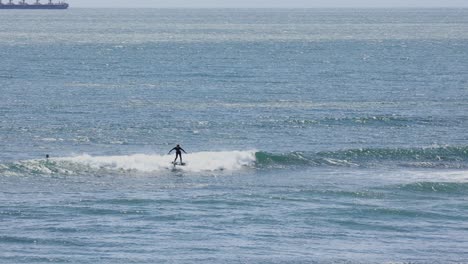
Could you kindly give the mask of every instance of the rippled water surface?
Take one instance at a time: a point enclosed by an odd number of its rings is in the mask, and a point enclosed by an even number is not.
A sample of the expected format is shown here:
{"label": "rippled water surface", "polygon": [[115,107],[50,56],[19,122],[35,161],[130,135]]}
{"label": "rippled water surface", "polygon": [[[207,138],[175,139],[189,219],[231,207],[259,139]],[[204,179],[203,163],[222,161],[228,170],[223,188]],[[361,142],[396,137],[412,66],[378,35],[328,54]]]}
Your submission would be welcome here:
{"label": "rippled water surface", "polygon": [[[72,9],[65,11],[0,10],[0,263],[407,263],[468,263],[468,223],[468,11],[464,9],[392,10],[261,10]],[[173,166],[168,151],[178,142],[189,153],[183,156],[187,166]]]}

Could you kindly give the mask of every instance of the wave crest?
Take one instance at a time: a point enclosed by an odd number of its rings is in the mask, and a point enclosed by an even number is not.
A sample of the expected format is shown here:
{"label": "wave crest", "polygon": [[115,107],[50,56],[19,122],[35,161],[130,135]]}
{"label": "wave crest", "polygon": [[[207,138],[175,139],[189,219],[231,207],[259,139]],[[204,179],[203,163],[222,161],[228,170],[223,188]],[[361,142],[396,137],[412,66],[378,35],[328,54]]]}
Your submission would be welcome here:
{"label": "wave crest", "polygon": [[73,157],[55,158],[47,160],[30,160],[22,161],[6,164],[0,164],[0,174],[8,176],[15,175],[48,175],[61,174],[65,175],[76,174],[95,174],[99,172],[117,173],[122,172],[140,172],[145,173],[167,171],[176,169],[181,171],[188,172],[231,171],[253,166],[255,163],[255,151],[226,151],[222,152],[200,152],[183,155],[186,166],[178,166],[174,167],[171,163],[174,157],[173,155],[150,155],[142,154],[115,156],[93,156],[85,154]]}
{"label": "wave crest", "polygon": [[264,152],[260,152],[256,153],[256,161],[259,166],[277,166],[298,165],[321,166],[338,166],[361,167],[389,165],[394,165],[406,167],[427,168],[468,168],[468,147],[462,146],[460,147],[444,147],[422,148],[373,148],[353,149],[334,151],[327,151],[314,153],[300,152],[294,152],[279,154],[275,154]]}
{"label": "wave crest", "polygon": [[[320,166],[339,167],[378,167],[393,166],[417,168],[435,168],[464,169],[468,168],[468,147],[455,147],[378,149],[366,148],[312,153],[304,152],[276,153],[249,151],[200,152],[183,155],[187,166],[176,166],[177,170],[189,172],[232,171],[244,168],[285,168],[297,166],[316,167]],[[55,175],[113,173],[139,172],[146,173],[166,171],[175,169],[171,162],[175,156],[171,155],[150,155],[142,154],[115,156],[92,156],[84,154],[79,156],[71,157],[55,158],[48,160],[29,160],[0,164],[0,175],[8,176],[13,175]]]}

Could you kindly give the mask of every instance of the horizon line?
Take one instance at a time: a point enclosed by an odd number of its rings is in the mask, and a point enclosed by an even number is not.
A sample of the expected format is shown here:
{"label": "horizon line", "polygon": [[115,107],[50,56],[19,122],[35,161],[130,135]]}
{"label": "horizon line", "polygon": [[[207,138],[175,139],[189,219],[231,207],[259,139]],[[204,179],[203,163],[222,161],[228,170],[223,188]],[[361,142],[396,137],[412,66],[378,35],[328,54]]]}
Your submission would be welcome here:
{"label": "horizon line", "polygon": [[356,7],[346,6],[338,7],[334,6],[312,7],[301,7],[297,6],[286,7],[288,6],[280,7],[265,7],[243,6],[236,7],[234,6],[228,6],[224,7],[218,6],[204,6],[200,7],[190,6],[162,6],[158,7],[152,6],[143,6],[133,7],[119,6],[115,7],[103,6],[70,6],[69,9],[468,9],[468,5],[466,6],[403,6],[397,6],[393,7],[389,6],[383,6],[379,7],[373,6],[354,6]]}

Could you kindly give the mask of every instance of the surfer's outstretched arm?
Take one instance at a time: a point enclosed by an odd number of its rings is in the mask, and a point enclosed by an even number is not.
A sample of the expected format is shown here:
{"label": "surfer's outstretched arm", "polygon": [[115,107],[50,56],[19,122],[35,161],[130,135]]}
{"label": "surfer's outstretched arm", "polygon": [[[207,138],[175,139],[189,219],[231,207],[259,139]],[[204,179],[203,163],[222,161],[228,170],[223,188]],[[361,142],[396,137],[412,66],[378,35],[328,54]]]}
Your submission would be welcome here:
{"label": "surfer's outstretched arm", "polygon": [[187,154],[185,150],[181,148],[180,149],[186,154]]}
{"label": "surfer's outstretched arm", "polygon": [[172,149],[167,153],[169,154],[174,150],[177,148],[174,148]]}

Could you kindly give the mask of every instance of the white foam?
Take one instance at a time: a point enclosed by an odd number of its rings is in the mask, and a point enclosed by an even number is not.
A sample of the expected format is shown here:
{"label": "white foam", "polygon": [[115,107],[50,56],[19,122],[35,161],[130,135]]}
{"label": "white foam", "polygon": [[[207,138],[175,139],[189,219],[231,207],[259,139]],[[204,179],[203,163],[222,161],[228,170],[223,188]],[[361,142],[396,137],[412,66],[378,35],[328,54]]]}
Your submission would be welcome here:
{"label": "white foam", "polygon": [[[64,161],[81,164],[96,169],[125,170],[134,170],[144,172],[150,172],[170,170],[175,167],[170,163],[174,160],[174,155],[153,155],[139,154],[120,156],[92,156],[84,154],[79,156],[64,158],[58,158],[53,160],[60,161]],[[254,165],[255,161],[255,151],[232,151],[210,152],[200,152],[187,154],[183,155],[183,160],[187,166],[177,166],[177,169],[189,172],[218,171],[223,170],[237,170]]]}

